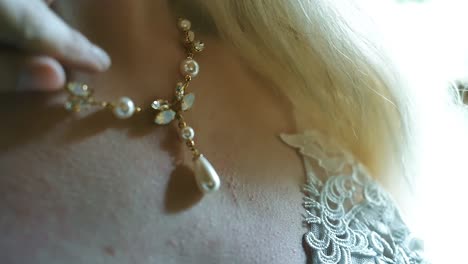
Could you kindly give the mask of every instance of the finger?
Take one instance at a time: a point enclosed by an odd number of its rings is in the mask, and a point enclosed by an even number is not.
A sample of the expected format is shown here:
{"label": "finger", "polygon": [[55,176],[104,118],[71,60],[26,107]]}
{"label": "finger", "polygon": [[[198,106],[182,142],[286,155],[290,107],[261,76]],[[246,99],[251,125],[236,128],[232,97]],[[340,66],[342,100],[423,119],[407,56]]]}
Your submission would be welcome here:
{"label": "finger", "polygon": [[5,40],[11,44],[31,52],[48,55],[57,59],[65,65],[72,67],[77,67],[85,70],[98,71],[106,70],[110,65],[110,59],[106,52],[92,43],[79,32],[71,28],[53,12],[52,12],[44,2],[35,0],[18,0],[17,4],[13,6],[9,6],[10,12],[1,20],[6,20],[10,25],[13,30],[0,33],[0,38],[3,36]]}
{"label": "finger", "polygon": [[21,91],[54,91],[58,90],[64,86],[66,79],[65,71],[59,62],[51,57],[43,56],[27,56],[18,52],[4,52],[6,51],[0,53],[0,92]]}
{"label": "finger", "polygon": [[60,63],[56,60],[50,57],[42,56],[37,56],[35,57],[31,57],[23,60],[24,64],[20,67],[20,71],[16,82],[17,86],[17,90],[22,91],[26,90],[49,91],[55,91],[64,87],[66,80],[66,76],[65,71]]}

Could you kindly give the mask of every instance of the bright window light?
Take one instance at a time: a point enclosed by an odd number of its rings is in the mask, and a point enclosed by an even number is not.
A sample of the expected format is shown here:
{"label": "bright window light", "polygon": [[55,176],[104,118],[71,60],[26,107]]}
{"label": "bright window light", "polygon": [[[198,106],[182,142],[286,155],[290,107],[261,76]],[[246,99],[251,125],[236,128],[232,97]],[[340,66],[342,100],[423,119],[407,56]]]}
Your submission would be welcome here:
{"label": "bright window light", "polygon": [[[468,36],[466,27],[467,23],[468,1],[460,0],[434,0],[430,1],[418,0],[362,0],[364,6],[383,30],[384,36],[390,44],[400,63],[407,59],[413,74],[423,77],[434,73],[441,76],[445,79],[458,80],[468,80]],[[463,176],[453,168],[440,167],[435,171],[428,171],[423,175],[424,179],[417,183],[418,201],[419,206],[410,213],[410,226],[425,239],[426,253],[434,263],[467,263],[459,258],[465,250],[467,233],[463,220],[468,216],[466,204],[468,200],[466,196],[468,183],[468,166]],[[433,160],[434,164],[443,164],[440,159],[458,160],[461,164],[466,163],[466,156],[467,147],[460,146],[459,150],[446,149],[447,142],[452,141],[456,143],[457,139],[468,136],[460,133],[459,126],[453,122],[453,137],[443,139],[438,142],[433,142],[425,149],[426,153],[438,152],[437,159]],[[441,124],[434,124],[434,129],[425,133],[426,140],[430,142],[439,136]],[[432,92],[421,89],[422,94]]]}

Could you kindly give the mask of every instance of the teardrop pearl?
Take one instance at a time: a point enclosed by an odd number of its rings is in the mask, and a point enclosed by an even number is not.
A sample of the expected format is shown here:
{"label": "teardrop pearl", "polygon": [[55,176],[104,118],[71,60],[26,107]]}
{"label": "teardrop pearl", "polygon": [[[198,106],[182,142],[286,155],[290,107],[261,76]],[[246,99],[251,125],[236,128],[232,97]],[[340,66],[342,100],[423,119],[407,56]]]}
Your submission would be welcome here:
{"label": "teardrop pearl", "polygon": [[208,160],[201,154],[194,162],[194,169],[196,181],[201,191],[206,194],[217,191],[219,188],[221,183],[218,174]]}

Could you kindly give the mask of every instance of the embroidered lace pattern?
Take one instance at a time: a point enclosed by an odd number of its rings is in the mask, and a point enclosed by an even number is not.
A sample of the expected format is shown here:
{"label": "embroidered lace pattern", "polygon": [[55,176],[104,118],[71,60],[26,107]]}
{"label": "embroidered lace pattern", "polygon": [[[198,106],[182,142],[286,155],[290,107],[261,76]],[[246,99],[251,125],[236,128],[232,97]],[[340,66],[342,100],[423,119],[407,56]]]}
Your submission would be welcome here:
{"label": "embroidered lace pattern", "polygon": [[406,264],[427,263],[422,256],[422,242],[412,236],[402,219],[394,203],[387,193],[374,181],[370,177],[364,166],[355,160],[352,155],[316,131],[307,131],[303,133],[291,135],[281,134],[281,139],[290,146],[298,149],[303,158],[307,179],[304,189],[305,224],[308,230],[304,236],[305,246],[310,252],[310,263],[327,264],[381,264],[385,263]]}

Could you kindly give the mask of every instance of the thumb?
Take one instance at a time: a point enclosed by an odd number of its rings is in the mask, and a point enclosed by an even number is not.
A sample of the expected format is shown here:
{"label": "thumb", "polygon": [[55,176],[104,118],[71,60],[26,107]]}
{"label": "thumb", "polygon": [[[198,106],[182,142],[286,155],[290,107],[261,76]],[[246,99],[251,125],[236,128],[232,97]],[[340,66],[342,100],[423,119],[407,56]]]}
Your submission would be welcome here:
{"label": "thumb", "polygon": [[[84,70],[93,71],[104,71],[110,66],[111,62],[109,57],[105,51],[93,44],[79,32],[71,28],[50,9],[45,2],[38,0],[17,0],[13,1],[0,1],[0,29],[0,41],[27,51],[50,56],[55,58],[61,62],[64,66],[73,67],[77,67]],[[49,3],[53,1],[46,1]]]}

